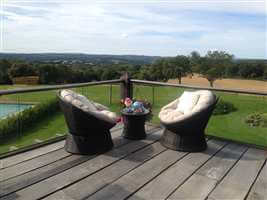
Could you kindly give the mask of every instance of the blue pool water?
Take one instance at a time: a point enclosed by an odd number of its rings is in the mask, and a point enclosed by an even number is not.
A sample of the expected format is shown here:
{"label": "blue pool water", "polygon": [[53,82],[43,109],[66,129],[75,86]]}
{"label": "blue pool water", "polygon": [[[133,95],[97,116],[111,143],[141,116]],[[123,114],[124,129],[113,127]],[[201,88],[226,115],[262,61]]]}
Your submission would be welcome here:
{"label": "blue pool water", "polygon": [[11,114],[18,112],[20,112],[26,109],[31,107],[33,105],[27,104],[0,104],[0,118],[2,118],[6,117]]}

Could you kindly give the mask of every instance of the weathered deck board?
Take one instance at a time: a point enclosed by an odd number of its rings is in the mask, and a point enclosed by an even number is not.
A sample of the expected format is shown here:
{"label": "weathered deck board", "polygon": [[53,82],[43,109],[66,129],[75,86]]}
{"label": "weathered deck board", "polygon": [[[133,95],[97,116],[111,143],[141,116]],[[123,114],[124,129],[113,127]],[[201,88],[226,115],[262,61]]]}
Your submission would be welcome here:
{"label": "weathered deck board", "polygon": [[180,187],[168,198],[171,199],[193,199],[204,200],[216,185],[222,178],[240,158],[247,149],[248,148],[242,145],[230,144],[225,147],[217,154],[197,171]]}
{"label": "weathered deck board", "polygon": [[44,146],[30,151],[25,152],[12,156],[5,158],[0,160],[1,164],[0,165],[0,173],[1,171],[1,167],[4,168],[6,168],[17,164],[34,158],[45,154],[59,149],[64,147],[65,142],[64,141],[60,141],[60,142],[55,143]]}
{"label": "weathered deck board", "polygon": [[114,200],[127,198],[130,194],[134,192],[143,186],[147,182],[152,179],[166,169],[183,157],[187,154],[183,152],[179,152],[168,150],[161,154],[145,163],[142,165],[116,181],[101,190],[88,198],[89,199],[105,199]]}
{"label": "weathered deck board", "polygon": [[28,172],[32,170],[36,169],[54,162],[61,159],[65,158],[71,155],[71,154],[67,152],[62,148],[61,149],[50,152],[49,152],[46,154],[39,156],[36,158],[22,162],[18,164],[1,170],[0,182],[11,178]]}
{"label": "weathered deck board", "polygon": [[[0,197],[28,186],[45,179],[62,172],[77,165],[87,161],[95,157],[96,156],[88,156],[72,155],[71,157],[67,157],[58,161],[59,162],[54,162],[50,164],[21,175],[2,182],[0,182]],[[125,140],[121,137],[121,129],[115,129],[112,133],[113,140],[115,148],[126,144],[130,142],[129,140]],[[147,130],[148,133],[155,131],[157,129],[150,129],[152,127],[148,127],[146,128],[151,130]]]}
{"label": "weathered deck board", "polygon": [[258,178],[252,188],[248,196],[247,200],[266,200],[267,198],[267,164],[266,161],[264,167],[260,173]]}
{"label": "weathered deck board", "polygon": [[46,200],[53,199],[83,199],[91,195],[115,180],[126,174],[133,169],[134,169],[150,159],[166,150],[164,147],[157,142],[141,150],[136,152],[106,168],[105,168],[97,173],[82,180],[58,192],[53,194],[47,198],[45,198]]}
{"label": "weathered deck board", "polygon": [[177,187],[179,185],[187,179],[191,174],[208,160],[213,155],[218,151],[226,144],[225,142],[210,140],[208,143],[208,149],[203,153],[193,153],[186,156],[166,171],[161,174],[141,189],[130,197],[130,199],[164,199],[168,197]]}
{"label": "weathered deck board", "polygon": [[[3,159],[0,159],[0,173],[2,169],[12,166],[25,161],[30,160],[39,156],[47,154],[47,153],[55,151],[64,147],[65,141],[62,141],[47,145],[46,145],[42,147],[34,149],[30,151],[23,152]],[[112,128],[111,130],[112,132],[116,130],[120,129],[123,127],[122,123],[119,123],[119,124]],[[148,124],[147,126],[149,126]]]}
{"label": "weathered deck board", "polygon": [[[91,156],[71,155],[65,152],[62,148],[54,149],[57,144],[49,146],[53,149],[41,148],[30,151],[6,158],[10,163],[0,170],[0,200],[15,200],[20,199],[31,200],[35,199],[58,200],[99,199],[134,199],[138,200],[180,199],[211,199],[228,199],[261,200],[267,199],[267,151],[257,149],[234,143],[216,139],[208,140],[208,150],[198,153],[190,153],[173,151],[165,148],[158,142],[163,130],[146,124],[148,136],[145,140],[134,141],[125,139],[121,136],[122,126],[116,127],[112,130],[112,136],[114,143],[114,148],[107,153]],[[18,163],[14,158],[18,157]]]}
{"label": "weathered deck board", "polygon": [[160,137],[162,130],[160,130],[152,134],[148,135],[147,139],[141,141],[134,141],[130,142],[129,140],[122,140],[128,143],[128,144],[112,150],[104,154],[98,155],[100,156],[93,157],[88,161],[84,162],[69,169],[44,180],[33,185],[31,185],[24,189],[20,190],[15,193],[12,193],[6,196],[2,197],[2,199],[28,199],[26,200],[37,199],[43,197],[49,194],[57,191],[69,185],[74,183],[79,180],[85,178],[90,175],[104,168],[134,152],[138,150],[143,148],[148,145],[155,142]]}
{"label": "weathered deck board", "polygon": [[209,196],[209,199],[244,199],[246,196],[251,186],[256,178],[258,173],[265,161],[267,156],[267,152],[265,151],[252,148],[250,148],[241,158],[238,162],[222,181]]}

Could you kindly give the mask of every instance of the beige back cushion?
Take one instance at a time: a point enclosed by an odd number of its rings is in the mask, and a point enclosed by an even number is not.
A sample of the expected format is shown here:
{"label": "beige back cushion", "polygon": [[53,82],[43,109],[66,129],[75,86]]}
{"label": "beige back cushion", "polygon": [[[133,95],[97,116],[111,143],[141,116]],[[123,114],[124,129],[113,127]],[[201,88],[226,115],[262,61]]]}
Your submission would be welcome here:
{"label": "beige back cushion", "polygon": [[216,97],[211,91],[207,90],[200,90],[195,92],[200,95],[199,99],[197,103],[192,110],[192,112],[197,112],[201,110],[201,109],[206,107],[210,105],[215,102],[216,98]]}
{"label": "beige back cushion", "polygon": [[94,106],[93,102],[89,101],[85,96],[78,94],[70,90],[62,90],[61,93],[61,95],[64,99],[65,100],[82,109],[88,111],[95,111],[98,109]]}
{"label": "beige back cushion", "polygon": [[206,90],[198,90],[200,91],[190,92],[185,92],[185,96],[184,94],[179,98],[179,102],[177,108],[171,107],[161,110],[159,114],[159,117],[163,122],[170,123],[174,121],[179,121],[189,117],[195,113],[208,106],[212,104],[216,99],[215,95],[210,91]]}
{"label": "beige back cushion", "polygon": [[60,94],[64,99],[65,100],[80,108],[86,112],[88,112],[93,115],[99,118],[103,119],[112,123],[116,123],[117,121],[117,117],[115,113],[110,111],[109,111],[107,107],[103,105],[89,100],[84,96],[76,93],[70,90],[62,90]]}
{"label": "beige back cushion", "polygon": [[177,109],[180,113],[181,112],[185,114],[189,114],[188,113],[192,112],[192,110],[197,103],[199,99],[200,95],[198,93],[194,92],[185,91],[181,96],[179,99],[179,103],[177,107]]}

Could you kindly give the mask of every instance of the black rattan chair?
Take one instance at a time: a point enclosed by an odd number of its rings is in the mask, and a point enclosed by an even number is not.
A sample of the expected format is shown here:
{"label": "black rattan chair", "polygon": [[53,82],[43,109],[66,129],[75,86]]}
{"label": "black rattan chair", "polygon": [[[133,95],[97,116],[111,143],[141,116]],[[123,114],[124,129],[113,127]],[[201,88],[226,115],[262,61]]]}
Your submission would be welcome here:
{"label": "black rattan chair", "polygon": [[67,135],[65,146],[66,151],[77,154],[93,154],[102,153],[110,150],[113,146],[112,137],[111,139],[110,129],[116,125],[116,122],[112,122],[108,120],[102,118],[89,112],[87,112],[72,103],[67,101],[61,96],[59,91],[58,96],[60,107],[64,114],[65,120],[68,127],[69,131]]}
{"label": "black rattan chair", "polygon": [[[204,131],[215,107],[218,101],[218,98],[214,97],[215,100],[212,104],[205,106],[198,111],[190,114],[184,117],[180,120],[176,120],[171,122],[167,122],[160,120],[161,124],[164,128],[163,136],[161,137],[160,142],[165,147],[175,150],[189,152],[195,152],[204,151],[207,147]],[[176,100],[177,103],[180,102]]]}

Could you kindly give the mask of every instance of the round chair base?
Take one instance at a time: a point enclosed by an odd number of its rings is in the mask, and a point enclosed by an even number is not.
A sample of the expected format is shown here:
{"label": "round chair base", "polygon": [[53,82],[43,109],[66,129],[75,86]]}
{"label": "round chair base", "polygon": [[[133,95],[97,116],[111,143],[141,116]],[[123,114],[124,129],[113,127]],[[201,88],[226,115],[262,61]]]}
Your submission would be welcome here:
{"label": "round chair base", "polygon": [[204,133],[188,134],[188,135],[185,133],[181,134],[172,132],[166,129],[165,129],[162,138],[161,136],[160,143],[165,147],[174,150],[188,152],[198,152],[203,151],[207,148],[207,144],[204,135]]}
{"label": "round chair base", "polygon": [[95,135],[87,136],[88,137],[73,135],[69,133],[68,134],[66,139],[65,148],[66,151],[74,154],[78,154],[91,155],[96,154],[103,153],[112,149],[113,145],[111,135],[109,131],[105,131],[107,132],[103,134],[103,133],[97,135],[100,136],[101,134],[101,137],[95,137]]}

